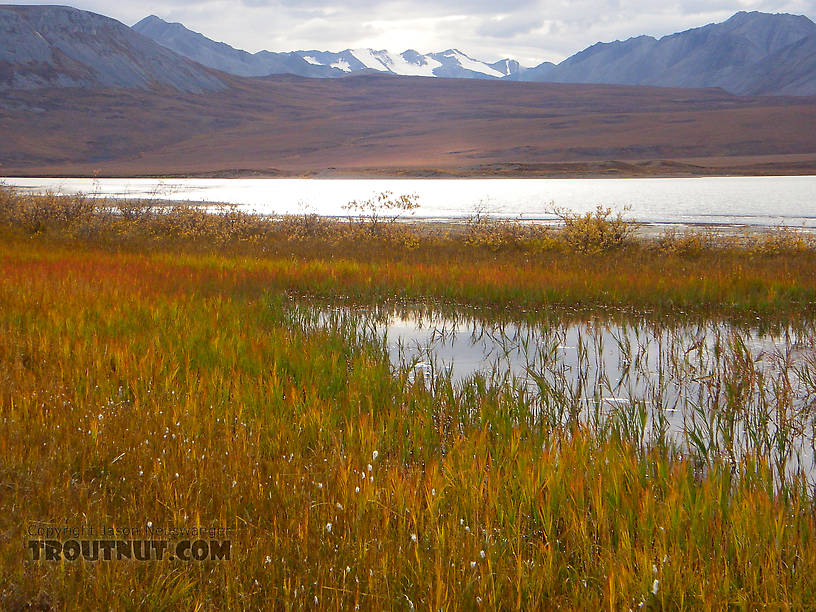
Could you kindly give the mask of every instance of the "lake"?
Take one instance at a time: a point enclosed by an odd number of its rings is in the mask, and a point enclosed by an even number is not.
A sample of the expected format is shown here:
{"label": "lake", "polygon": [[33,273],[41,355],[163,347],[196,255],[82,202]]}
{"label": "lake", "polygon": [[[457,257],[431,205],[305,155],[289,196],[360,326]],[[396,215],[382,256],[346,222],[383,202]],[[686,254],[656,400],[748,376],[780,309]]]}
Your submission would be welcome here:
{"label": "lake", "polygon": [[551,220],[553,207],[563,207],[578,212],[591,211],[599,204],[623,211],[626,217],[646,223],[689,224],[718,224],[736,226],[775,226],[780,224],[816,228],[816,176],[787,177],[706,177],[702,178],[564,179],[124,179],[4,178],[1,182],[21,189],[72,194],[80,192],[104,197],[141,198],[235,204],[245,210],[265,214],[316,214],[330,216],[346,216],[343,205],[353,200],[364,200],[387,190],[397,195],[416,193],[420,206],[412,216],[419,219],[459,219],[471,216],[478,211],[488,215],[536,220]]}

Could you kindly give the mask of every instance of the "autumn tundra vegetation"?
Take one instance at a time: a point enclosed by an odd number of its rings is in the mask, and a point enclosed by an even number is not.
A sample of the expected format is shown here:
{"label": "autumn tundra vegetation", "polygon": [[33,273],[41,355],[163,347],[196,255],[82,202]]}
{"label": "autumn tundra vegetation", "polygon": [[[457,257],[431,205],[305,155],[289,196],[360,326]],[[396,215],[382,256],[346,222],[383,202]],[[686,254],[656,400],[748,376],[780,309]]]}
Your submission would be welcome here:
{"label": "autumn tundra vegetation", "polygon": [[[348,206],[349,218],[253,216],[228,207],[29,194],[1,189],[0,211],[0,607],[12,609],[615,609],[807,609],[816,601],[816,530],[813,459],[816,391],[816,242],[808,233],[782,228],[748,236],[703,229],[644,236],[633,223],[603,207],[583,216],[559,210],[560,223],[548,227],[479,215],[458,224],[405,223],[415,198],[390,195]],[[532,374],[533,386],[509,376],[426,377],[409,363],[396,364],[368,320],[398,310],[492,322],[519,322],[548,329],[583,321],[632,327],[673,344],[668,371],[681,389],[695,389],[670,401],[660,380],[651,386],[652,400],[604,405],[605,391],[578,373],[556,378],[557,359]],[[34,559],[29,543],[44,528],[129,527],[160,538],[160,530],[229,529],[230,559],[138,561],[70,559]],[[790,340],[784,353],[757,359],[749,343],[763,334]],[[623,348],[627,368],[639,368],[639,339]],[[683,413],[682,427],[670,435],[663,426],[666,411]],[[688,329],[710,331],[687,343]]]}

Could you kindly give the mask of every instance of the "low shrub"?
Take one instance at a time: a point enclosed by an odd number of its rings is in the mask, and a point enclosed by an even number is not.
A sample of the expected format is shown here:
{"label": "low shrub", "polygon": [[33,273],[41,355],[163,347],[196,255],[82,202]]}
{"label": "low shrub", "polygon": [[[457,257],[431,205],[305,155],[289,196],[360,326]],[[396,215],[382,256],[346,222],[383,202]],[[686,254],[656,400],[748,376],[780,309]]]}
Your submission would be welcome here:
{"label": "low shrub", "polygon": [[612,209],[598,205],[594,211],[583,214],[579,214],[564,208],[557,208],[553,211],[563,225],[558,236],[568,250],[591,254],[610,250],[621,247],[631,241],[638,225],[632,221],[624,219],[620,212],[613,215]]}
{"label": "low shrub", "polygon": [[467,244],[486,248],[492,251],[498,251],[509,247],[536,250],[553,245],[552,231],[548,228],[538,224],[526,223],[519,219],[512,219],[492,217],[480,209],[466,221],[465,240]]}
{"label": "low shrub", "polygon": [[778,226],[774,231],[762,233],[755,241],[752,249],[755,254],[763,255],[794,254],[816,249],[816,240],[812,235],[808,235],[786,226]]}
{"label": "low shrub", "polygon": [[343,209],[349,212],[348,220],[356,233],[373,238],[391,238],[400,233],[400,223],[406,213],[411,214],[419,207],[417,195],[404,195],[395,196],[391,191],[384,191],[377,195],[362,201],[354,200],[343,206]]}

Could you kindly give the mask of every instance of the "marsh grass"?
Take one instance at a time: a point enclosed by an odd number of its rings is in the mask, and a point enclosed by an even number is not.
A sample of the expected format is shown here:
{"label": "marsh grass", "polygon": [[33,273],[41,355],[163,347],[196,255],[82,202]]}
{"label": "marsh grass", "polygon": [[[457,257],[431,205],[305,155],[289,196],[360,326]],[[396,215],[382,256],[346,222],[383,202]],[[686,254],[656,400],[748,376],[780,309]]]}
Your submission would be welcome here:
{"label": "marsh grass", "polygon": [[[424,301],[452,311],[474,308],[486,316],[580,316],[586,307],[645,318],[729,315],[804,317],[814,302],[813,250],[761,254],[730,247],[708,253],[705,268],[692,256],[659,252],[648,245],[626,245],[591,256],[562,249],[482,248],[456,236],[435,235],[405,249],[391,239],[363,240],[345,225],[306,218],[281,222],[187,210],[137,210],[131,218],[108,203],[54,200],[53,207],[31,197],[0,191],[0,606],[12,609],[355,609],[638,608],[808,608],[816,598],[816,526],[812,491],[800,476],[782,487],[766,453],[723,457],[720,442],[706,453],[640,443],[636,428],[593,427],[580,419],[547,420],[526,389],[477,377],[460,383],[439,375],[432,384],[404,369],[394,373],[383,343],[341,309],[326,323],[290,296],[312,294],[327,304]],[[26,559],[26,528],[33,522],[79,525],[231,526],[235,529],[230,562],[34,562]],[[732,386],[719,410],[739,409],[743,379],[752,373],[737,345],[724,350],[722,384]],[[782,380],[773,392],[782,399],[787,389]]]}
{"label": "marsh grass", "polygon": [[563,311],[628,310],[637,313],[689,313],[706,316],[749,317],[782,317],[814,312],[816,305],[816,240],[813,235],[782,227],[757,235],[725,236],[715,231],[667,232],[656,238],[638,237],[633,224],[604,210],[572,220],[574,227],[553,228],[477,215],[462,226],[405,222],[398,198],[388,218],[382,212],[367,220],[367,207],[345,221],[309,215],[266,218],[244,213],[232,207],[205,207],[167,202],[119,202],[81,197],[34,196],[0,188],[0,231],[11,242],[34,237],[71,248],[111,249],[187,261],[192,267],[209,266],[212,257],[231,256],[228,265],[239,265],[247,276],[264,276],[270,287],[319,298],[395,304],[411,302],[508,309],[521,316],[547,309]]}

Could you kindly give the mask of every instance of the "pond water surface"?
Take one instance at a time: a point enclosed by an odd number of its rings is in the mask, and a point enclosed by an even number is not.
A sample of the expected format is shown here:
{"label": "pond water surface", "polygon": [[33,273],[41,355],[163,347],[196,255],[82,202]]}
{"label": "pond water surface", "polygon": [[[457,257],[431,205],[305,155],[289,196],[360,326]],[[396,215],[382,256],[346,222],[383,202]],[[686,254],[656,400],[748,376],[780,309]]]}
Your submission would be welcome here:
{"label": "pond water surface", "polygon": [[813,322],[762,329],[719,321],[699,322],[658,321],[624,322],[590,318],[578,322],[502,323],[407,310],[398,313],[338,308],[318,310],[312,324],[332,327],[350,325],[384,346],[395,375],[405,375],[409,381],[421,380],[430,390],[439,391],[439,384],[462,388],[477,379],[488,387],[507,386],[527,397],[531,421],[559,425],[573,419],[595,428],[616,428],[638,444],[671,443],[706,455],[724,455],[734,461],[750,452],[773,458],[790,474],[801,470],[816,482],[816,326]]}

